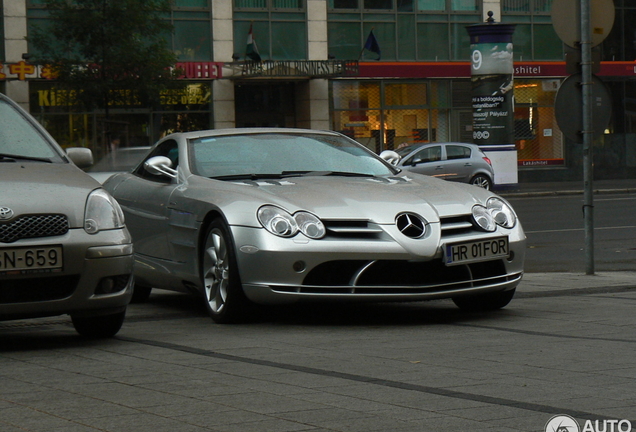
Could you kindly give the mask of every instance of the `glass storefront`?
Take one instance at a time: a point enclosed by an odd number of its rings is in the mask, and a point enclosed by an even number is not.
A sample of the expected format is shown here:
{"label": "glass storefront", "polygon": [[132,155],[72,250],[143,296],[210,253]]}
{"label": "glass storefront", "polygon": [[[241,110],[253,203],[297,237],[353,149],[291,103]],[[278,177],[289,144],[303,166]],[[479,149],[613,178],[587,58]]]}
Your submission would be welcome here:
{"label": "glass storefront", "polygon": [[[453,129],[469,130],[473,124],[452,125],[451,118],[455,121],[472,121],[472,115],[465,108],[470,105],[470,92],[451,91],[451,80],[438,80],[402,82],[390,80],[378,81],[355,81],[343,80],[332,82],[333,105],[332,128],[351,137],[377,153],[387,149],[394,149],[406,144],[453,141]],[[552,166],[565,164],[563,135],[557,125],[554,112],[554,100],[561,81],[557,79],[517,79],[515,83],[515,109],[514,113],[515,143],[517,147],[520,167]],[[456,85],[459,89],[464,87]]]}
{"label": "glass storefront", "polygon": [[118,138],[120,147],[150,146],[158,139],[172,132],[209,129],[211,125],[211,86],[209,82],[186,82],[182,88],[165,91],[162,95],[160,107],[151,108],[139,106],[134,103],[125,103],[115,98],[107,113],[103,110],[88,112],[80,112],[72,102],[72,93],[57,89],[55,82],[41,82],[31,81],[30,86],[30,111],[63,147],[77,146],[90,148],[93,152],[96,160],[108,152],[112,141]]}

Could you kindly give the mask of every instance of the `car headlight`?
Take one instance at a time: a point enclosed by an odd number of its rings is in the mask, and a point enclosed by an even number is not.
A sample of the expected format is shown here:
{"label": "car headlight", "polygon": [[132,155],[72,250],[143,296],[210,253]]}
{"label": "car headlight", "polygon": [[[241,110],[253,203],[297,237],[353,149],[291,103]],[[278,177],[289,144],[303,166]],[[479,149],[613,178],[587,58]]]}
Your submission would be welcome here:
{"label": "car headlight", "polygon": [[292,215],[286,211],[276,206],[267,205],[260,208],[257,213],[257,217],[262,226],[271,233],[283,237],[291,237],[297,234],[299,231],[309,238],[316,239],[322,238],[325,234],[326,230],[319,218],[309,212],[301,211]]}
{"label": "car headlight", "polygon": [[490,232],[495,231],[497,226],[499,226],[510,229],[516,225],[516,216],[513,210],[506,202],[499,198],[493,197],[488,200],[486,206],[479,205],[475,205],[472,210],[473,219],[478,226],[484,230]]}
{"label": "car headlight", "polygon": [[124,227],[124,215],[117,201],[107,192],[103,189],[97,189],[89,194],[86,204],[84,226],[85,231],[90,234],[95,234],[102,230],[119,229]]}

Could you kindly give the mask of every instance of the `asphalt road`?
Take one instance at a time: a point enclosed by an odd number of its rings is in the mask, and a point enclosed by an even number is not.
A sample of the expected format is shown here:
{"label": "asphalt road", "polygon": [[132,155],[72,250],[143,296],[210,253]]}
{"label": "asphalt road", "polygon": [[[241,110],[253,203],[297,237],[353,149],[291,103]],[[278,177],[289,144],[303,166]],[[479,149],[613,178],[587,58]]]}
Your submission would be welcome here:
{"label": "asphalt road", "polygon": [[[546,431],[545,425],[555,414],[575,417],[582,429],[587,421],[605,423],[606,431],[626,431],[628,425],[636,425],[636,413],[633,317],[636,294],[628,285],[589,290],[580,288],[581,280],[557,277],[554,282],[530,278],[506,309],[490,313],[463,313],[449,301],[396,304],[322,305],[276,308],[243,325],[215,325],[207,315],[201,301],[191,296],[164,292],[153,293],[148,304],[131,305],[125,325],[115,339],[89,340],[78,337],[65,317],[0,324],[0,432],[287,432],[301,431],[374,432],[515,432]],[[597,276],[598,285],[613,280]],[[574,288],[561,293],[562,288],[571,284]]]}
{"label": "asphalt road", "polygon": [[[528,197],[512,197],[508,198],[520,218],[528,239],[528,245],[525,268],[527,272],[585,272],[586,265],[585,228],[583,214],[583,195],[562,195],[560,196]],[[614,195],[595,195],[594,200],[594,235],[593,248],[595,271],[636,271],[636,194],[618,194]]]}

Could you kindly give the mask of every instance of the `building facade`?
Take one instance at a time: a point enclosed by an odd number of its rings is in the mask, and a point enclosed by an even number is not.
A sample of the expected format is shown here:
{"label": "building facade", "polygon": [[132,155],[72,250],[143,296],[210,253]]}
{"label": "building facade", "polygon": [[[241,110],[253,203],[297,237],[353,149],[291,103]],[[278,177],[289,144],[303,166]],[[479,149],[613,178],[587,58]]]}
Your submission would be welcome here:
{"label": "building facade", "polygon": [[[569,72],[564,60],[567,48],[558,37],[551,23],[551,0],[175,0],[169,18],[175,29],[169,41],[180,62],[182,86],[163,95],[160,106],[113,105],[107,120],[102,111],[82,112],[69,105],[53,79],[48,78],[45,66],[30,64],[27,38],[30,28],[47,25],[47,13],[42,0],[0,0],[3,12],[0,21],[0,89],[31,112],[63,146],[88,146],[99,156],[106,151],[105,130],[118,135],[125,146],[149,145],[162,136],[173,131],[230,127],[273,126],[339,130],[377,152],[407,143],[438,141],[472,142],[471,51],[467,26],[485,22],[489,11],[497,23],[514,24],[514,133],[519,181],[578,180],[582,178],[582,146],[565,137],[556,122],[555,95]],[[633,29],[636,22],[636,0],[615,0],[615,23],[598,50],[600,62],[597,73],[611,93],[612,114],[610,123],[594,142],[595,178],[631,177],[636,173],[636,37]],[[246,57],[249,33],[256,43],[262,62],[256,62]],[[372,33],[377,46],[367,44]]]}

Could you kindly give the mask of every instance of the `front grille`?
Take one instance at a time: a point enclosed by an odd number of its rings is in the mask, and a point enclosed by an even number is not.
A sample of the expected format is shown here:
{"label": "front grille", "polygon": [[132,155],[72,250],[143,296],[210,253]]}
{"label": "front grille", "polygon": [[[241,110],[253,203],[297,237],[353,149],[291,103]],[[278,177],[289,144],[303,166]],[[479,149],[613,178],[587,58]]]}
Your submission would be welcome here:
{"label": "front grille", "polygon": [[341,239],[345,238],[358,239],[378,239],[384,232],[380,227],[366,220],[322,220],[325,226],[329,237],[333,237]]}
{"label": "front grille", "polygon": [[58,300],[70,297],[74,292],[79,279],[78,275],[70,276],[46,277],[36,278],[0,279],[0,304],[23,303],[47,301]]}
{"label": "front grille", "polygon": [[375,261],[353,260],[342,260],[326,262],[312,269],[305,278],[302,286],[289,287],[275,286],[274,290],[284,292],[327,294],[422,294],[430,292],[449,291],[505,283],[520,278],[521,274],[507,274],[503,260],[497,260],[450,267],[445,266],[441,260],[418,262],[399,260],[381,260]]}
{"label": "front grille", "polygon": [[466,214],[468,215],[463,215],[448,217],[441,217],[440,220],[441,234],[442,238],[449,236],[468,233],[477,231],[473,223],[472,215]]}
{"label": "front grille", "polygon": [[63,235],[67,233],[69,229],[69,224],[66,216],[59,214],[41,214],[37,215],[27,215],[21,216],[9,222],[0,223],[0,242],[5,243],[11,243],[21,239],[57,236]]}

